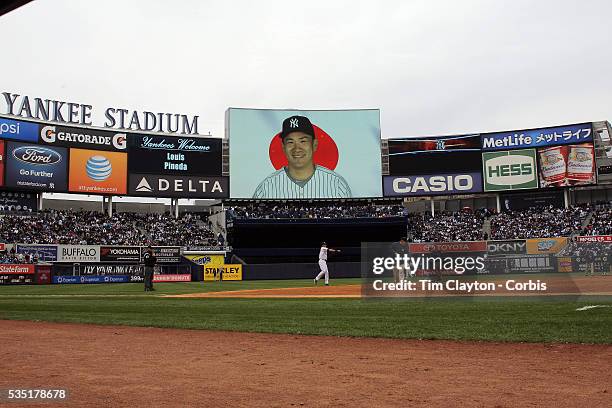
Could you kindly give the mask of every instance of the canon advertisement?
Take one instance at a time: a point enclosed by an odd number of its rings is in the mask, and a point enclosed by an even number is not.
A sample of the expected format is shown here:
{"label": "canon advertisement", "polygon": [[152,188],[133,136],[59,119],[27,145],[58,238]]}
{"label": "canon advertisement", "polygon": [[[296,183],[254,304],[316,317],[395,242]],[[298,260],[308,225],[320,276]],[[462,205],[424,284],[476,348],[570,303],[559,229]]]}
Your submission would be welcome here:
{"label": "canon advertisement", "polygon": [[89,148],[96,150],[126,151],[127,147],[127,137],[126,133],[118,133],[114,132],[88,128],[82,128],[52,125],[41,125],[40,138],[40,143],[57,146]]}
{"label": "canon advertisement", "polygon": [[591,142],[593,139],[593,131],[591,123],[583,123],[581,124],[513,131],[482,134],[482,148],[484,151],[505,150],[574,144],[586,142]]}
{"label": "canon advertisement", "polygon": [[53,147],[15,142],[8,142],[6,151],[5,186],[33,190],[56,191],[62,192],[67,191],[67,174],[68,158],[67,149],[60,147]]}
{"label": "canon advertisement", "polygon": [[383,188],[384,196],[426,196],[475,193],[482,192],[482,177],[480,172],[473,172],[475,173],[443,175],[438,174],[434,175],[410,176],[385,176],[383,180]]}
{"label": "canon advertisement", "polygon": [[128,168],[130,173],[161,174],[167,175],[218,176],[222,175],[222,139],[216,138],[197,138],[142,135],[131,135],[129,149],[130,159]]}
{"label": "canon advertisement", "polygon": [[140,247],[134,246],[100,246],[100,262],[104,263],[109,262],[132,263],[136,263],[140,262]]}
{"label": "canon advertisement", "polygon": [[173,197],[190,198],[225,198],[229,197],[229,184],[228,177],[186,176],[153,175],[137,174],[130,174],[129,183],[129,194],[135,196]]}

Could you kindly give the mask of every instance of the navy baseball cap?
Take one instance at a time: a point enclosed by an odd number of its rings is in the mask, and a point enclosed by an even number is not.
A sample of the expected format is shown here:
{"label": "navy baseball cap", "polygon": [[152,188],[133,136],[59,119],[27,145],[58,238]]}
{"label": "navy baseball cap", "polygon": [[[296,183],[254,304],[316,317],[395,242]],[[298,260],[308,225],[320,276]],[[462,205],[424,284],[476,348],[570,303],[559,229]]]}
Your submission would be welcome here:
{"label": "navy baseball cap", "polygon": [[281,139],[283,139],[289,134],[293,132],[302,132],[306,134],[310,135],[314,138],[315,137],[314,128],[312,124],[308,118],[304,116],[291,116],[283,121],[282,128],[280,135]]}

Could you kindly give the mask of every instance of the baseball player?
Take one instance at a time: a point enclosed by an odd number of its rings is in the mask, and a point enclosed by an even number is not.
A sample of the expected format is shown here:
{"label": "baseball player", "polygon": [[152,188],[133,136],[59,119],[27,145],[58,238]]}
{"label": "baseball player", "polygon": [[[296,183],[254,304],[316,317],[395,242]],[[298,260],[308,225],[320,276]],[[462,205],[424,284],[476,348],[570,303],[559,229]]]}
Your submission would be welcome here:
{"label": "baseball player", "polygon": [[[402,237],[400,240],[392,245],[392,251],[394,256],[398,255],[402,258],[408,253],[407,246],[407,241],[406,237]],[[405,268],[401,266],[397,267],[397,265],[393,270],[394,282],[398,283],[406,279],[406,273],[407,272]]]}
{"label": "baseball player", "polygon": [[333,252],[342,252],[339,250],[328,248],[326,242],[322,242],[321,247],[319,254],[319,259],[318,263],[321,270],[318,275],[314,279],[314,284],[317,285],[320,278],[325,276],[325,285],[328,286],[329,284],[329,273],[326,261],[327,261],[327,255],[328,251]]}
{"label": "baseball player", "polygon": [[314,163],[313,154],[317,150],[318,142],[315,137],[314,127],[308,118],[303,116],[293,116],[283,120],[281,135],[283,151],[288,161],[288,165],[276,171],[267,177],[259,184],[254,193],[253,198],[258,199],[279,199],[284,198],[288,199],[307,198],[351,198],[351,191],[349,185],[343,177],[331,170]]}

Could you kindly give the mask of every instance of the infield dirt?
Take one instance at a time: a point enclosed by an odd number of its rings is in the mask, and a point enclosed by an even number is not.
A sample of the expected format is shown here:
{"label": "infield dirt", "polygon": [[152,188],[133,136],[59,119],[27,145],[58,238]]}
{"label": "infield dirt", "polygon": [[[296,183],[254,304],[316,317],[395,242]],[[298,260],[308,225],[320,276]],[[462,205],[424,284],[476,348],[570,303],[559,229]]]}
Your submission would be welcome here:
{"label": "infield dirt", "polygon": [[[486,343],[257,334],[247,333],[12,321],[0,321],[0,340],[3,345],[1,388],[63,388],[69,391],[67,407],[93,406],[118,407],[148,406],[272,407],[473,406],[565,406],[612,406],[612,345]],[[27,405],[18,403],[5,406],[56,406],[49,403]]]}

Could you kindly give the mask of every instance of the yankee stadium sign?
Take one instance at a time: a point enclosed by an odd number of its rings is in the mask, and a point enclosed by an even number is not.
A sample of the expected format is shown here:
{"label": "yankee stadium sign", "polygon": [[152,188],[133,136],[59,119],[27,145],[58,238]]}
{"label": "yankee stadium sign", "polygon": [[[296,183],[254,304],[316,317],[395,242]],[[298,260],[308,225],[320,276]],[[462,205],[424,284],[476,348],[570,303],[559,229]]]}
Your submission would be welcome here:
{"label": "yankee stadium sign", "polygon": [[383,181],[384,185],[384,196],[426,196],[456,194],[465,194],[469,193],[482,192],[482,178],[480,173],[468,173],[466,174],[449,174],[426,175],[414,176],[385,176]]}
{"label": "yankee stadium sign", "polygon": [[[0,100],[4,105],[3,113],[13,116],[32,119],[90,126],[94,125],[91,119],[93,109],[92,105],[41,98],[9,92],[3,92]],[[107,106],[104,110],[105,121],[102,126],[106,128],[114,128],[128,130],[149,131],[198,135],[198,116],[190,116],[182,114],[174,114],[161,112],[139,111]]]}

